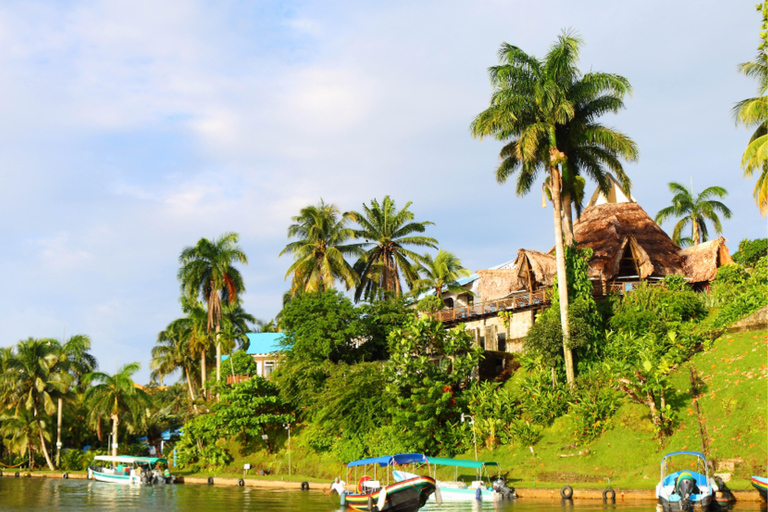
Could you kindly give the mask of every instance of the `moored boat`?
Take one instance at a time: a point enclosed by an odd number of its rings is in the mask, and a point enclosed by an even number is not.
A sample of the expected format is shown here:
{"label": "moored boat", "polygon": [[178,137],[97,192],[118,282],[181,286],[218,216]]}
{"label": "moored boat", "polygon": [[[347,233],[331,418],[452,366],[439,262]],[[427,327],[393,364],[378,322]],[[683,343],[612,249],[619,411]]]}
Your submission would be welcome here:
{"label": "moored boat", "polygon": [[349,474],[350,468],[355,468],[355,474],[360,466],[364,474],[370,465],[374,473],[374,479],[365,474],[358,480],[356,492],[341,494],[341,504],[356,510],[371,510],[375,512],[415,512],[424,506],[429,496],[436,492],[435,480],[429,476],[416,476],[384,486],[377,478],[378,468],[383,468],[382,478],[390,479],[391,471],[395,466],[405,464],[422,463],[427,459],[421,454],[407,453],[360,460],[351,462],[347,466]]}
{"label": "moored boat", "polygon": [[[511,497],[514,491],[508,489],[500,479],[500,466],[495,462],[489,462],[457,459],[433,457],[426,457],[426,461],[430,466],[441,496],[444,501],[492,501],[507,497]],[[476,473],[475,479],[469,485],[458,480],[458,468],[467,468],[474,469]],[[453,467],[455,469],[453,481],[437,479],[437,468],[441,466]],[[412,473],[401,471],[393,471],[394,479],[400,481],[417,476]],[[497,468],[496,482],[491,485],[491,478],[488,472],[489,467]],[[435,499],[435,495],[431,495],[429,499]]]}
{"label": "moored boat", "polygon": [[[159,484],[172,483],[174,479],[170,474],[167,468],[167,459],[151,457],[137,457],[121,455],[117,456],[95,456],[93,465],[88,468],[88,478],[103,482],[121,484]],[[162,471],[159,465],[165,465],[166,469]]]}
{"label": "moored boat", "polygon": [[752,476],[751,481],[752,485],[757,489],[763,499],[764,500],[768,500],[768,478],[761,477],[757,476]]}
{"label": "moored boat", "polygon": [[[713,502],[714,496],[718,489],[717,485],[713,479],[709,477],[709,468],[704,454],[697,452],[680,451],[666,454],[661,460],[661,478],[656,488],[656,496],[664,512],[674,512],[689,511],[695,508],[708,509]],[[669,473],[669,460],[674,457],[678,460],[683,457],[695,457],[696,471],[683,469]]]}

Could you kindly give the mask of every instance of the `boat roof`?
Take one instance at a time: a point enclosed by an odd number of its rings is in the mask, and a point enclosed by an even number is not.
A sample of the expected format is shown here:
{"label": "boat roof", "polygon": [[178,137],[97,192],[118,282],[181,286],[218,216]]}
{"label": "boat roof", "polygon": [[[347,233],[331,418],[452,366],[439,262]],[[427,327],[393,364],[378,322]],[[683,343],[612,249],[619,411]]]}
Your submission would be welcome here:
{"label": "boat roof", "polygon": [[94,457],[94,461],[120,462],[125,463],[141,462],[146,463],[153,464],[153,465],[159,462],[166,463],[167,465],[167,459],[163,458],[146,457],[136,456],[138,457],[124,455],[114,456],[99,455]]}
{"label": "boat roof", "polygon": [[499,466],[498,462],[486,461],[478,461],[446,458],[430,457],[426,457],[427,461],[431,464],[448,466],[480,469],[484,466]]}
{"label": "boat roof", "polygon": [[348,463],[347,467],[362,466],[372,464],[377,464],[382,467],[396,464],[400,464],[423,463],[427,461],[427,457],[419,453],[401,453],[403,454],[389,455],[359,460]]}
{"label": "boat roof", "polygon": [[662,459],[662,461],[667,458],[672,456],[681,455],[690,455],[699,457],[705,460],[706,460],[706,458],[704,454],[700,452],[690,451],[680,451],[676,452],[672,452],[665,455]]}

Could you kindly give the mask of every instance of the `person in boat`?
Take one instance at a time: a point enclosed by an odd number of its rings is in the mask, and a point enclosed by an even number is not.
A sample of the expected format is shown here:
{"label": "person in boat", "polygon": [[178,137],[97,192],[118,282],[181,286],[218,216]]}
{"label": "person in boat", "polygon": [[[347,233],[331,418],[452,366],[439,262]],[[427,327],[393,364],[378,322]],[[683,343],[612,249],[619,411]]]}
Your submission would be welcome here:
{"label": "person in boat", "polygon": [[347,484],[338,477],[336,477],[329,490],[323,492],[327,495],[334,491],[341,495],[346,491],[345,486]]}

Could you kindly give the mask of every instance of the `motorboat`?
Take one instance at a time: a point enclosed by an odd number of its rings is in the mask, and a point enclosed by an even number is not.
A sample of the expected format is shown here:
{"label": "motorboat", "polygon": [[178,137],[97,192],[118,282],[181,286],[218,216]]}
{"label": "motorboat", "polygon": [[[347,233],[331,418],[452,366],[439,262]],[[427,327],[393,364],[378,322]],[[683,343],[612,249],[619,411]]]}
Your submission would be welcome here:
{"label": "motorboat", "polygon": [[[664,512],[673,512],[688,511],[698,508],[706,510],[713,503],[715,494],[718,490],[717,484],[709,475],[709,468],[704,454],[699,452],[685,451],[667,453],[661,460],[661,478],[656,488],[656,497]],[[670,469],[680,468],[681,469],[670,472]],[[669,463],[674,459],[674,464]]]}
{"label": "motorboat", "polygon": [[[121,484],[133,484],[137,485],[144,484],[148,485],[157,484],[173,483],[174,477],[170,475],[167,466],[167,459],[151,457],[137,457],[124,455],[112,456],[99,456],[94,457],[93,465],[88,467],[88,478],[103,482]],[[166,467],[164,471],[159,468],[161,464]]]}
{"label": "motorboat", "polygon": [[[435,479],[443,501],[492,501],[504,498],[511,498],[514,494],[514,490],[508,488],[500,476],[500,467],[498,463],[494,462],[432,457],[426,457],[426,461]],[[475,470],[475,479],[468,484],[458,480],[458,468],[467,468]],[[437,471],[440,466],[454,468],[454,480],[437,480]],[[399,482],[417,475],[405,471],[395,470],[392,476]],[[495,481],[491,482],[491,476],[487,470],[492,467],[498,468]],[[429,499],[435,499],[434,494]]]}
{"label": "motorboat", "polygon": [[751,481],[752,485],[757,489],[764,501],[768,499],[768,478],[756,476],[752,476]]}
{"label": "motorboat", "polygon": [[[392,481],[392,472],[396,466],[407,464],[423,463],[426,459],[424,455],[413,453],[406,453],[365,459],[351,462],[347,465],[348,481],[353,467],[357,483],[355,492],[344,492],[341,496],[341,504],[356,510],[366,510],[376,512],[415,512],[424,506],[428,499],[437,489],[435,481],[432,477],[415,475],[401,481]],[[361,467],[363,475],[358,479],[357,473]],[[368,474],[369,470],[373,472],[373,478]],[[386,478],[386,484],[381,481]],[[438,504],[443,501],[438,498]]]}

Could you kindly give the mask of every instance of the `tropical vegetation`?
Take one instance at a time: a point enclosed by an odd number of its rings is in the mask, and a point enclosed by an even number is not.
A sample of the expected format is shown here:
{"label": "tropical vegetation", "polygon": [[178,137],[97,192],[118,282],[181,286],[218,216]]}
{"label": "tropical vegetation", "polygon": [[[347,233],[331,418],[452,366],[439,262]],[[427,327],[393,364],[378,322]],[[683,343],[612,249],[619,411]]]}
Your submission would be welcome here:
{"label": "tropical vegetation", "polygon": [[[718,212],[726,219],[731,219],[732,211],[723,203],[712,198],[724,198],[728,193],[723,187],[715,186],[708,187],[698,194],[693,193],[693,188],[687,188],[677,182],[669,182],[669,190],[674,194],[671,205],[660,210],[655,217],[655,222],[661,224],[671,218],[680,218],[673,228],[672,237],[673,241],[682,247],[699,244],[710,239],[706,221],[710,221],[714,227],[717,235],[722,234],[722,226]],[[690,226],[690,236],[683,236],[683,231]]]}

